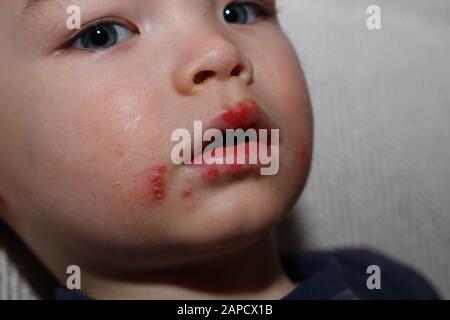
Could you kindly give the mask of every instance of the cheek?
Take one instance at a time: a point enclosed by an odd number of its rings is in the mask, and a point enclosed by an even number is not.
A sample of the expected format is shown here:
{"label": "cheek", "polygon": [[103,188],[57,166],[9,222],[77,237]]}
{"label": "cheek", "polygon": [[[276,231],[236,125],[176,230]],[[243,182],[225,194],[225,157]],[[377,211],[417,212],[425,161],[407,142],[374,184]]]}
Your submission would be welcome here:
{"label": "cheek", "polygon": [[[55,62],[47,78],[52,79],[52,83],[48,85],[46,95],[42,100],[45,102],[52,101],[51,112],[57,119],[57,123],[52,123],[49,129],[62,138],[54,140],[64,140],[83,151],[86,155],[109,156],[125,159],[133,157],[135,161],[140,161],[141,157],[148,159],[149,155],[158,157],[158,147],[157,142],[162,140],[165,134],[164,127],[170,117],[166,116],[167,108],[161,106],[169,103],[163,100],[167,96],[162,93],[160,81],[156,78],[156,74],[145,71],[138,64],[138,59],[129,58],[130,63],[125,64],[114,55],[107,55],[101,59],[92,62],[80,61],[72,57],[72,64],[63,59]],[[43,114],[43,123],[47,120]],[[70,67],[73,64],[78,68]]]}
{"label": "cheek", "polygon": [[285,146],[284,151],[280,156],[284,157],[286,161],[279,159],[283,162],[287,164],[289,168],[297,170],[306,176],[309,170],[312,152],[313,136],[313,115],[307,87],[301,66],[297,56],[292,46],[286,38],[280,36],[275,46],[270,46],[277,49],[267,53],[271,56],[271,60],[264,71],[264,84],[272,90],[262,90],[270,96],[266,99],[271,102],[270,111],[281,127],[281,138]]}
{"label": "cheek", "polygon": [[298,141],[295,146],[294,149],[294,154],[296,159],[301,162],[304,163],[307,159],[308,152],[307,147],[306,147],[304,142],[302,141]]}
{"label": "cheek", "polygon": [[[258,46],[259,50],[254,50],[255,74],[258,80],[255,84],[260,92],[269,103],[268,108],[273,118],[278,119],[278,123],[298,123],[297,127],[311,126],[311,111],[307,86],[299,60],[293,47],[287,37],[278,29],[268,33],[264,36],[265,42],[258,41]],[[267,47],[266,43],[273,43]]]}
{"label": "cheek", "polygon": [[136,152],[136,145],[141,146],[141,153],[145,148],[150,149],[152,142],[157,141],[161,134],[161,125],[165,116],[161,113],[160,102],[150,98],[150,96],[142,86],[142,83],[135,83],[125,80],[118,82],[109,82],[105,84],[91,83],[84,87],[78,89],[65,97],[64,100],[58,99],[56,104],[64,105],[63,110],[54,110],[58,116],[58,123],[53,124],[50,130],[57,133],[67,142],[82,149],[88,154],[102,154],[106,156],[114,156],[118,158],[125,158],[132,151]]}
{"label": "cheek", "polygon": [[308,140],[305,138],[296,138],[294,144],[293,150],[294,160],[294,166],[295,166],[306,175],[308,175],[310,170],[312,155],[312,141]]}
{"label": "cheek", "polygon": [[[138,171],[148,185],[147,201],[153,197],[155,201],[164,197],[165,187],[163,172],[154,177],[150,169],[142,169],[161,162],[163,157],[168,153],[160,144],[164,136],[164,117],[157,101],[150,99],[146,90],[138,90],[140,84],[130,82],[126,85],[122,83],[108,83],[103,85],[73,86],[77,91],[68,92],[64,97],[43,97],[42,101],[52,101],[51,105],[36,107],[46,112],[37,114],[35,127],[32,131],[34,162],[29,165],[38,174],[41,181],[48,181],[52,187],[66,193],[71,191],[85,193],[85,197],[89,199],[89,194],[95,194],[128,190],[134,176]],[[48,113],[52,114],[52,121],[49,120]],[[53,91],[62,92],[63,87]]]}

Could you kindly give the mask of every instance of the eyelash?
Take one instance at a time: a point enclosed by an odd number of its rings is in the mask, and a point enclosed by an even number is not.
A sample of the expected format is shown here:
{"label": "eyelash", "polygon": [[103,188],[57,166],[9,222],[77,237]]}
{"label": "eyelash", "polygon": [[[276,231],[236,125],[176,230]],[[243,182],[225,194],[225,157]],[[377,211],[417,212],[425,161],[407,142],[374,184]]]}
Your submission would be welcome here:
{"label": "eyelash", "polygon": [[[86,35],[95,28],[97,27],[109,25],[115,25],[123,27],[128,29],[132,32],[139,34],[139,30],[130,23],[126,23],[119,19],[111,18],[103,18],[90,23],[85,26],[68,40],[59,48],[62,53],[78,49],[73,47],[76,42]],[[237,0],[228,4],[225,8],[232,6],[236,6],[243,5],[251,6],[257,13],[260,17],[257,21],[266,19],[270,19],[277,16],[278,12],[275,6],[269,4],[264,1],[260,0]],[[85,49],[85,51],[95,52],[97,50],[91,50]],[[82,48],[77,50],[83,50]],[[255,23],[252,22],[248,24]],[[109,48],[105,48],[105,50]]]}
{"label": "eyelash", "polygon": [[[69,40],[65,41],[59,48],[62,52],[66,52],[77,49],[72,47],[76,42],[91,31],[97,27],[109,25],[115,25],[123,27],[121,28],[126,28],[135,33],[138,34],[141,32],[135,27],[133,27],[131,23],[125,23],[122,19],[110,18],[102,18],[95,21],[84,26],[76,33],[69,38]],[[96,51],[94,50],[84,50],[87,51]]]}
{"label": "eyelash", "polygon": [[[264,19],[269,19],[274,17],[278,15],[278,11],[275,5],[269,4],[265,1],[261,0],[237,0],[228,4],[227,7],[233,5],[249,5],[253,7],[261,16]],[[261,20],[260,18],[258,21]]]}

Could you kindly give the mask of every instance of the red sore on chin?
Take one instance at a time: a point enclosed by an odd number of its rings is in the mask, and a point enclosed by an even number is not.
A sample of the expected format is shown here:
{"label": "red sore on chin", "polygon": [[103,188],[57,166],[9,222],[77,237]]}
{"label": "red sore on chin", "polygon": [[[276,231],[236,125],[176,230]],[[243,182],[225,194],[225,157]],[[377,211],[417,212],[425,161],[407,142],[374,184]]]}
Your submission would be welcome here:
{"label": "red sore on chin", "polygon": [[182,192],[182,196],[183,198],[187,198],[191,196],[193,192],[193,189],[190,187],[185,188]]}

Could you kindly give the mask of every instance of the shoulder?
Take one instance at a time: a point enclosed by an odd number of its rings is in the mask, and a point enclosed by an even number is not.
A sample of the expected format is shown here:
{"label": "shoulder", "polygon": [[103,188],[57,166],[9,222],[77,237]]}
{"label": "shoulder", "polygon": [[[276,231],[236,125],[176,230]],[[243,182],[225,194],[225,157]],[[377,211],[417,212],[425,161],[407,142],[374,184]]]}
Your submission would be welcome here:
{"label": "shoulder", "polygon": [[[377,251],[369,249],[339,249],[326,253],[331,259],[336,261],[342,273],[342,276],[356,294],[363,299],[440,299],[439,295],[430,283],[420,273],[409,266],[383,254]],[[379,282],[377,287],[368,286],[369,281]]]}

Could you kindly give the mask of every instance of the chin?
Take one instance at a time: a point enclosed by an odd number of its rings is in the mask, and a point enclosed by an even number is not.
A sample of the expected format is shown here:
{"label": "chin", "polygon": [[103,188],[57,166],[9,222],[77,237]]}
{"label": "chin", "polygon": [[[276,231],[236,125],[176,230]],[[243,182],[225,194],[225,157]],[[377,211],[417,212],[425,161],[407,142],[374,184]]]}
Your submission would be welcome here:
{"label": "chin", "polygon": [[262,181],[245,181],[207,190],[192,212],[187,213],[184,224],[178,224],[173,236],[194,250],[225,248],[231,248],[251,242],[269,233],[276,224],[283,218],[287,208],[286,201],[279,192],[274,191],[272,183],[262,183]]}

